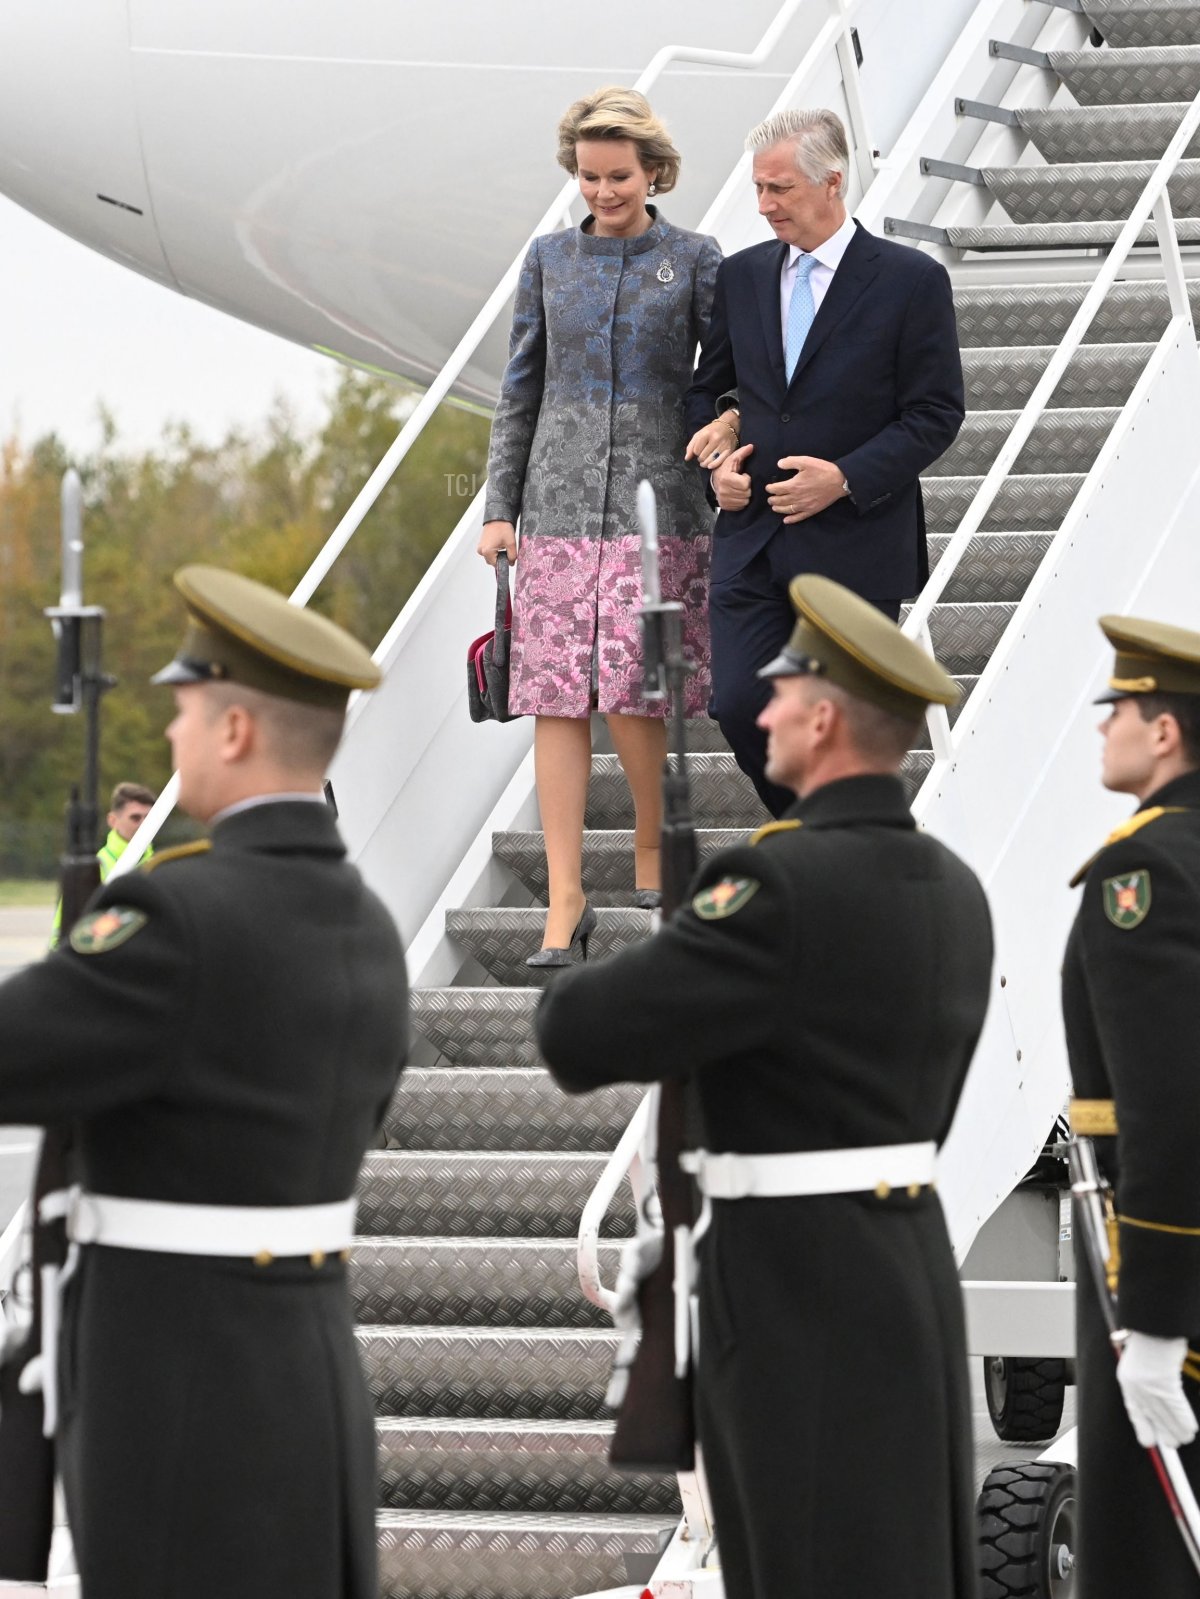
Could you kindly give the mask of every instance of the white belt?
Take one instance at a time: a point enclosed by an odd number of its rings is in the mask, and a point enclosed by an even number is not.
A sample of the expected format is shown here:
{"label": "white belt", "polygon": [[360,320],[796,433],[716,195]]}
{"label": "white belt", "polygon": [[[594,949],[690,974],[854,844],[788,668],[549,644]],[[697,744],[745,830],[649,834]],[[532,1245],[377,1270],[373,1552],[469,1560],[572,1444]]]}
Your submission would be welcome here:
{"label": "white belt", "polygon": [[694,1175],[705,1197],[734,1200],[749,1197],[791,1197],[871,1191],[884,1198],[894,1189],[914,1189],[935,1181],[936,1145],[932,1142],[915,1143],[752,1156],[729,1153],[716,1154],[701,1150],[680,1155],[681,1168]]}
{"label": "white belt", "polygon": [[[57,1349],[63,1289],[77,1268],[80,1244],[95,1244],[135,1250],[202,1256],[242,1257],[266,1264],[275,1257],[320,1256],[349,1248],[354,1239],[356,1199],[306,1206],[223,1206],[140,1200],[92,1194],[75,1187],[46,1194],[39,1205],[39,1220],[46,1222],[65,1218],[70,1248],[64,1265],[43,1267],[43,1352],[40,1373],[44,1404],[44,1435],[53,1436],[57,1423]],[[36,1388],[36,1376],[26,1383],[23,1375],[23,1388]]]}

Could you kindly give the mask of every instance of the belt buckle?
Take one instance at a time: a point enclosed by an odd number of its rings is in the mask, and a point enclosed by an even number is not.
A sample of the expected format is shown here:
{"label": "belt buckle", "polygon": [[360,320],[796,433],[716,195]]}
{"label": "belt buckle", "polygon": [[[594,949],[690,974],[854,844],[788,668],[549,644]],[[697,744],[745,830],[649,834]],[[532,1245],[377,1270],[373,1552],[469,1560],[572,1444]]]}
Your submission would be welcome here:
{"label": "belt buckle", "polygon": [[718,1197],[734,1200],[748,1197],[753,1193],[754,1185],[751,1163],[739,1154],[730,1152],[706,1157],[708,1166],[719,1178],[723,1191]]}

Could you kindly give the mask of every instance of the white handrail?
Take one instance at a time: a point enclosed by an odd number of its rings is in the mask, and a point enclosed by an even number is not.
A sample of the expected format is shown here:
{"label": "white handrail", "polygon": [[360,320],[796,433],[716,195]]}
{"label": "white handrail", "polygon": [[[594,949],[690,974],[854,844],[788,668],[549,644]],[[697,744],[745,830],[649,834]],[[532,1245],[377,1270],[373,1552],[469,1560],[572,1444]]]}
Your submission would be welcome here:
{"label": "white handrail", "polygon": [[[538,223],[373,472],[290,595],[291,603],[305,606],[336,561],[513,293],[528,247],[535,237],[569,220],[568,208],[576,192],[575,180],[568,178]],[[666,46],[659,50],[633,86],[645,93],[674,60],[746,70],[764,63],[804,0],[786,0],[754,50],[745,53],[684,46]],[[850,42],[851,18],[862,0],[829,0],[835,9],[768,114],[785,107],[795,88],[830,51]],[[138,865],[178,801],[178,774],[173,774],[109,875],[120,876]],[[744,177],[750,158],[744,154],[701,221],[702,231]],[[847,95],[855,146],[870,147],[860,93]]]}
{"label": "white handrail", "polygon": [[970,540],[979,530],[1019,454],[1047,408],[1048,403],[1152,210],[1155,218],[1173,315],[1192,316],[1178,241],[1171,217],[1166,185],[1200,125],[1200,98],[1198,94],[1143,190],[1131,214],[1031,395],[905,622],[904,631],[910,638],[919,638],[967,548]]}
{"label": "white handrail", "polygon": [[600,1229],[610,1204],[626,1175],[632,1172],[646,1130],[651,1094],[647,1091],[607,1162],[586,1203],[580,1219],[577,1243],[577,1263],[580,1285],[586,1298],[602,1309],[611,1310],[615,1299],[613,1291],[604,1288],[600,1281],[598,1252]]}

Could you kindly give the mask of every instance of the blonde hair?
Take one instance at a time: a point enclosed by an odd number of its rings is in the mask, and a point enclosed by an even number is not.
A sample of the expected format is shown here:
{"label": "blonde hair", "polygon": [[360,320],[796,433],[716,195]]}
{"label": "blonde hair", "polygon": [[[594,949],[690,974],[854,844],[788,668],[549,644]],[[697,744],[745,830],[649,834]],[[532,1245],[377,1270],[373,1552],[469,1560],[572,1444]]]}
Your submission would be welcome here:
{"label": "blonde hair", "polygon": [[664,125],[653,113],[647,99],[638,91],[618,86],[606,86],[574,102],[560,120],[557,131],[558,142],[557,162],[573,176],[577,176],[576,143],[581,140],[630,140],[636,145],[642,169],[652,173],[657,192],[668,193],[678,181],[681,159]]}
{"label": "blonde hair", "polygon": [[837,198],[845,197],[849,168],[849,147],[845,128],[838,114],[826,109],[805,110],[794,109],[777,113],[755,126],[746,137],[745,148],[751,152],[763,151],[785,142],[793,143],[797,169],[814,185],[823,185],[836,171],[841,177]]}

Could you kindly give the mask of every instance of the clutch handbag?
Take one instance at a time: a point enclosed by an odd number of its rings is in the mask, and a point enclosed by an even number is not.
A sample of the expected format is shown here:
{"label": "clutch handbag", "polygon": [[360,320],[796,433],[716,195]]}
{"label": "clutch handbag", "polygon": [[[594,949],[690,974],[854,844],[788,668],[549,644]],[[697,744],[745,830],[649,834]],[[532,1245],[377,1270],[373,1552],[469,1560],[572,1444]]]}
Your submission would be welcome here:
{"label": "clutch handbag", "polygon": [[491,720],[506,722],[516,718],[508,710],[512,608],[509,585],[509,557],[501,551],[496,560],[496,601],[494,629],[475,639],[468,648],[467,667],[468,707],[473,722]]}

